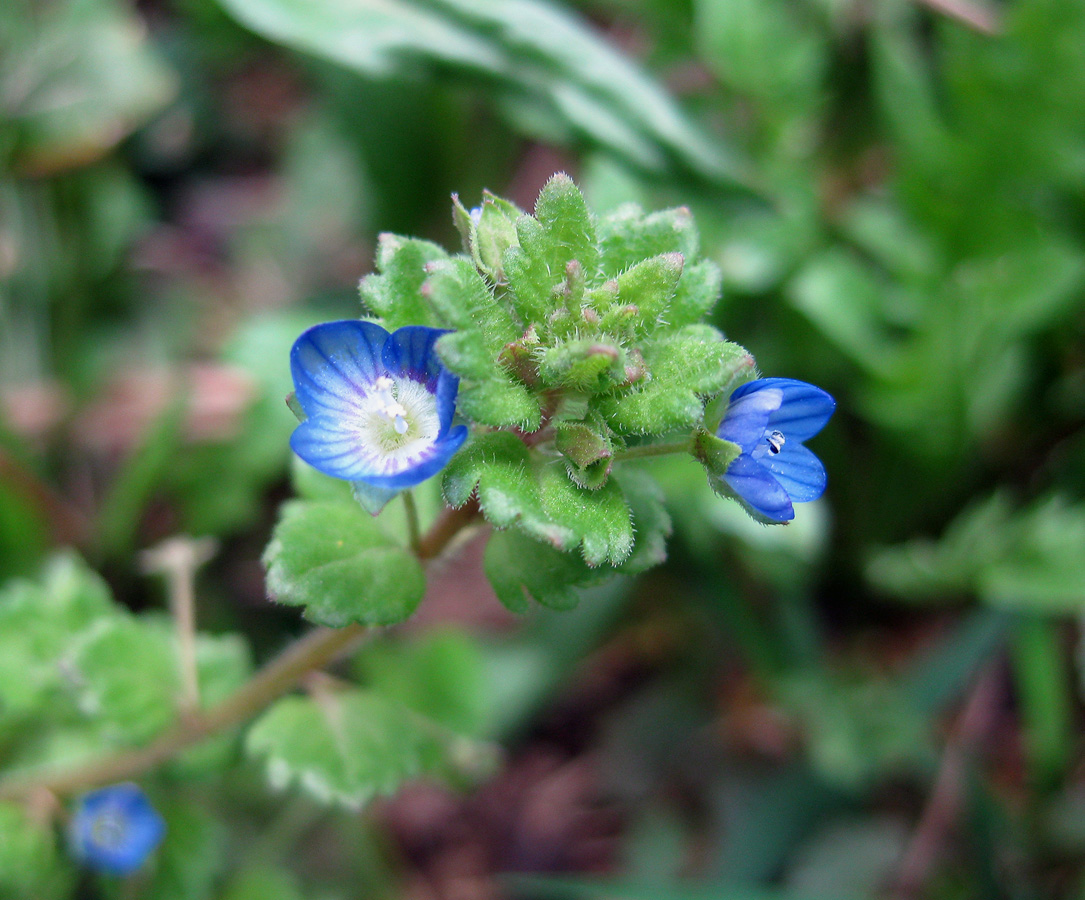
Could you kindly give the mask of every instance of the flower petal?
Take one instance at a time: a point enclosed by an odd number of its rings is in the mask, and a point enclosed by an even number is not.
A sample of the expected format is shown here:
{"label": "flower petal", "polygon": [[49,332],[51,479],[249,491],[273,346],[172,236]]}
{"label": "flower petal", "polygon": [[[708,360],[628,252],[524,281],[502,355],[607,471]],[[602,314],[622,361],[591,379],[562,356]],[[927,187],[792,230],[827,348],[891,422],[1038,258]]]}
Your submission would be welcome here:
{"label": "flower petal", "polygon": [[459,378],[443,367],[436,381],[435,395],[437,412],[440,424],[439,438],[447,432],[455,412],[455,405],[459,384]]}
{"label": "flower petal", "polygon": [[417,462],[401,473],[389,475],[377,475],[356,479],[364,481],[373,486],[398,490],[418,484],[439,472],[448,462],[454,453],[458,451],[468,437],[468,428],[459,424],[420,455]]}
{"label": "flower petal", "polygon": [[424,383],[432,393],[435,389],[436,380],[442,368],[440,361],[434,350],[437,339],[449,331],[422,326],[405,326],[393,332],[384,346],[381,357],[384,364],[390,374],[405,376]]}
{"label": "flower petal", "polygon": [[291,370],[297,399],[307,416],[314,417],[322,414],[341,415],[357,409],[358,400],[368,392],[369,385],[384,371],[381,352],[389,336],[387,331],[376,324],[357,320],[348,320],[321,324],[309,329],[298,338],[291,351]]}
{"label": "flower petal", "polygon": [[791,521],[794,517],[794,508],[786,490],[768,470],[744,452],[731,463],[723,477],[732,490],[737,494],[755,511],[771,521],[780,522]]}
{"label": "flower petal", "polygon": [[467,427],[459,426],[408,458],[399,461],[394,469],[390,461],[382,461],[366,448],[351,425],[338,419],[323,416],[300,423],[291,436],[290,445],[294,452],[309,465],[332,477],[353,481],[363,481],[373,486],[397,489],[411,486],[427,479],[441,469],[467,438]]}
{"label": "flower petal", "polygon": [[793,379],[781,378],[760,379],[767,389],[779,390],[782,394],[782,402],[778,410],[769,418],[769,426],[783,432],[789,440],[801,442],[817,434],[825,425],[835,410],[836,402],[832,396],[820,388],[808,383]]}
{"label": "flower petal", "polygon": [[739,445],[745,453],[749,453],[764,436],[771,417],[779,408],[782,401],[782,395],[779,390],[756,388],[746,391],[742,389],[760,383],[755,381],[742,386],[731,395],[731,400],[723,420],[717,430],[717,436]]}
{"label": "flower petal", "polygon": [[758,462],[772,473],[793,501],[798,502],[807,502],[819,498],[825,490],[827,479],[825,468],[816,455],[800,443],[790,441],[783,445],[778,455],[765,455]]}

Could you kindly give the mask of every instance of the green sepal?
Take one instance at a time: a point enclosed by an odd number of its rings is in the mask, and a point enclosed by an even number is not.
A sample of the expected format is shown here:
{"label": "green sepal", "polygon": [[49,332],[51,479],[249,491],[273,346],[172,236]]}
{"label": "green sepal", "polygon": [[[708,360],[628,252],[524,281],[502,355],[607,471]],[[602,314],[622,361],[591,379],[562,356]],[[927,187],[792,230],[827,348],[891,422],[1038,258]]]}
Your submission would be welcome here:
{"label": "green sepal", "polygon": [[524,212],[510,202],[487,192],[483,196],[478,224],[472,232],[470,248],[476,266],[497,284],[505,282],[503,263],[504,252],[510,247],[517,245],[519,240],[515,224]]}
{"label": "green sepal", "polygon": [[742,451],[738,444],[720,438],[701,428],[693,436],[691,452],[703,464],[711,479],[720,479]]}
{"label": "green sepal", "polygon": [[566,470],[569,478],[579,487],[589,490],[598,490],[606,484],[612,468],[612,461],[608,459],[602,459],[584,466],[579,466],[566,458]]}
{"label": "green sepal", "polygon": [[591,394],[607,390],[625,379],[624,351],[617,344],[603,340],[582,339],[563,341],[542,351],[538,357],[538,375],[543,384],[550,387],[563,387]]}
{"label": "green sepal", "polygon": [[361,481],[351,482],[352,495],[361,507],[372,516],[378,516],[386,505],[400,493],[402,489],[394,489],[375,486]]}
{"label": "green sepal", "polygon": [[584,422],[564,422],[556,425],[555,445],[575,466],[584,467],[613,456],[613,447],[611,441],[596,428]]}
{"label": "green sepal", "polygon": [[300,423],[306,421],[307,417],[298,400],[294,391],[291,391],[285,399],[286,404],[289,409],[294,415]]}
{"label": "green sepal", "polygon": [[431,242],[385,233],[379,236],[376,265],[379,274],[371,274],[362,279],[359,289],[363,305],[382,319],[386,327],[393,329],[409,325],[441,326],[440,322],[423,296],[422,287],[427,277],[427,265],[448,259],[448,254],[439,246]]}
{"label": "green sepal", "polygon": [[476,744],[393,701],[367,691],[352,689],[327,692],[315,697],[287,697],[276,702],[250,727],[245,746],[250,755],[264,758],[268,778],[273,787],[283,789],[295,783],[320,801],[358,808],[376,796],[395,792],[406,780],[429,773],[445,773],[458,766],[469,765],[483,755]]}
{"label": "green sepal", "polygon": [[277,602],[304,607],[304,615],[312,621],[337,628],[353,622],[370,625],[391,625],[407,618],[421,600],[426,582],[419,560],[406,550],[394,544],[381,530],[375,521],[354,503],[334,501],[316,502],[294,501],[283,505],[281,518],[264,553],[268,592]]}
{"label": "green sepal", "polygon": [[453,206],[452,215],[454,225],[461,238],[463,252],[470,254],[471,250],[472,233],[475,226],[470,213],[460,199],[458,194],[452,193]]}

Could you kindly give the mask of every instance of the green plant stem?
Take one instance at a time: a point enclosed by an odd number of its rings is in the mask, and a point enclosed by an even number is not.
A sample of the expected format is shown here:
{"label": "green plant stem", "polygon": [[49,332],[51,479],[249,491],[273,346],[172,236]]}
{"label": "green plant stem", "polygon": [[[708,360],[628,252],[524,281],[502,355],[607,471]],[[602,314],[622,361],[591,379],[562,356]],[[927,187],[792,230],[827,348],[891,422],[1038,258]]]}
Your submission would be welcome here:
{"label": "green plant stem", "polygon": [[[183,750],[227,729],[240,725],[290,690],[308,673],[322,668],[375,631],[367,626],[352,624],[340,629],[319,628],[298,639],[225,700],[207,710],[182,717],[173,727],[145,747],[122,751],[75,767],[10,777],[0,780],[0,800],[15,800],[30,797],[42,791],[65,794],[138,776],[159,766]],[[421,537],[415,552],[422,561],[438,556],[459,532],[478,516],[478,504],[470,503],[459,509],[446,509],[426,534]]]}
{"label": "green plant stem", "polygon": [[406,518],[409,545],[414,553],[418,553],[421,540],[419,518],[415,499],[412,491],[408,490],[402,493]]}
{"label": "green plant stem", "polygon": [[692,452],[693,444],[692,439],[687,438],[680,441],[644,445],[617,451],[613,456],[614,461],[662,456],[681,453],[688,454]]}

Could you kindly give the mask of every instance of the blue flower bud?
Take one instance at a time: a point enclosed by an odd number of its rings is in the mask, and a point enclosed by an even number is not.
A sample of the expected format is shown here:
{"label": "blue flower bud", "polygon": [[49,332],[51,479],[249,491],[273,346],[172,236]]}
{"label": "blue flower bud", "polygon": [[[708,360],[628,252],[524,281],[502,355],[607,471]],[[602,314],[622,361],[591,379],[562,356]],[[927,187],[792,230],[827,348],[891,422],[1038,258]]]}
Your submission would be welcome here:
{"label": "blue flower bud", "polygon": [[161,841],[165,833],[165,823],[138,786],[130,782],[107,787],[87,794],[79,801],[69,826],[70,840],[73,854],[89,868],[110,874],[123,875],[137,870]]}
{"label": "blue flower bud", "polygon": [[463,426],[451,427],[459,381],[439,360],[433,346],[445,330],[419,326],[403,327],[390,334],[375,323],[351,320],[316,325],[301,335],[291,350],[291,366],[296,398],[307,418],[291,435],[291,449],[308,464],[330,476],[394,491],[418,484],[439,472],[465,441],[468,430]]}
{"label": "blue flower bud", "polygon": [[742,452],[730,465],[722,477],[732,492],[756,514],[771,522],[786,522],[794,518],[793,502],[811,501],[821,496],[826,486],[826,473],[821,461],[801,443],[818,433],[825,425],[835,409],[835,401],[826,391],[801,381],[783,378],[767,378],[746,383],[733,392],[726,412],[717,432],[717,436],[738,445]]}

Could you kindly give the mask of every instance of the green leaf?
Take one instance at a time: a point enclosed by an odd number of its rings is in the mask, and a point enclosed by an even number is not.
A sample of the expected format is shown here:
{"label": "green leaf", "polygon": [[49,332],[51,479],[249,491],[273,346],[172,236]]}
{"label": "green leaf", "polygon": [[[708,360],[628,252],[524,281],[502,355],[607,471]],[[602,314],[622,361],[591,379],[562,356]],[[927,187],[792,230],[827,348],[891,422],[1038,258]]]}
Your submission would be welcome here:
{"label": "green leaf", "polygon": [[543,542],[563,551],[575,550],[579,546],[588,565],[617,564],[628,556],[633,547],[633,533],[628,507],[619,489],[609,484],[597,490],[587,490],[574,485],[558,462],[537,463],[520,440],[507,432],[494,432],[477,438],[454,458],[446,470],[443,492],[451,506],[460,506],[468,500],[476,486],[481,510],[489,522],[500,528],[515,526]]}
{"label": "green leaf", "polygon": [[77,637],[120,614],[120,609],[114,605],[107,586],[74,555],[55,557],[47,566],[40,584],[22,580],[11,581],[0,593],[0,712],[3,716],[31,714],[67,684],[59,662]]}
{"label": "green leaf", "polygon": [[466,633],[452,630],[441,630],[417,637],[386,640],[368,645],[356,658],[356,668],[362,681],[375,692],[459,734],[477,736],[485,734],[493,717],[490,686],[481,649],[478,642]]}
{"label": "green leaf", "polygon": [[356,808],[378,795],[395,792],[407,779],[443,770],[451,737],[395,702],[360,690],[326,692],[315,698],[287,697],[277,702],[252,725],[247,737],[247,750],[251,755],[264,758],[270,783],[279,790],[295,784],[318,799]]}
{"label": "green leaf", "polygon": [[34,818],[24,807],[9,803],[0,803],[0,895],[11,900],[58,900],[69,897],[75,881],[74,868],[66,864],[58,853],[53,831]]}
{"label": "green leaf", "polygon": [[179,692],[179,668],[171,634],[162,624],[129,616],[118,616],[102,623],[81,641],[64,663],[69,671],[77,706],[107,741],[121,743],[144,743],[174,722]]}
{"label": "green leaf", "polygon": [[226,826],[196,803],[167,796],[161,799],[155,798],[155,805],[166,822],[166,837],[155,855],[155,861],[147,882],[140,887],[140,900],[210,900],[214,884],[219,880],[227,863],[230,843]]}
{"label": "green leaf", "polygon": [[573,609],[579,601],[579,588],[595,583],[611,574],[608,570],[589,567],[579,558],[544,544],[517,530],[493,532],[488,540],[483,560],[484,571],[495,593],[504,605],[514,613],[523,613],[529,609],[528,594],[542,605],[561,610]]}
{"label": "green leaf", "polygon": [[651,257],[671,253],[681,254],[688,261],[699,254],[699,236],[692,214],[688,208],[682,207],[654,212],[646,215],[638,204],[629,203],[623,205],[600,219],[597,227],[600,250],[601,271],[606,276],[614,276]]}
{"label": "green leaf", "polygon": [[407,618],[421,600],[426,582],[419,560],[385,536],[375,521],[352,502],[314,502],[294,501],[283,506],[282,515],[264,555],[268,592],[279,602],[304,607],[307,619],[336,628],[352,622],[371,625],[393,624]]}
{"label": "green leaf", "polygon": [[427,268],[428,277],[422,291],[447,326],[458,330],[474,332],[492,354],[494,361],[505,344],[521,337],[521,331],[504,302],[496,297],[470,260],[464,257],[455,257],[446,261],[431,263]]}
{"label": "green leaf", "polygon": [[559,174],[552,177],[540,193],[536,204],[535,217],[523,216],[517,222],[519,245],[511,247],[506,251],[503,261],[512,303],[524,324],[545,321],[553,307],[551,293],[566,280],[568,266],[575,261],[581,268],[589,284],[594,282],[599,260],[593,219],[579,190],[567,175]]}
{"label": "green leaf", "polygon": [[66,2],[47,4],[11,3],[0,14],[0,55],[6,62],[0,77],[0,96],[5,96],[4,128],[14,128],[15,165],[22,173],[40,175],[80,166],[100,158],[167,104],[176,90],[176,78],[149,46],[144,25],[121,4]]}
{"label": "green leaf", "polygon": [[361,299],[364,305],[383,320],[386,326],[391,330],[408,325],[438,325],[433,309],[422,297],[422,286],[428,276],[426,268],[429,264],[447,259],[448,255],[442,248],[431,242],[385,233],[379,236],[376,264],[379,274],[371,274],[362,279],[360,286]]}
{"label": "green leaf", "polygon": [[223,894],[221,900],[306,900],[294,875],[285,869],[274,868],[269,865],[244,869],[233,878]]}
{"label": "green leaf", "polygon": [[632,321],[635,330],[639,335],[649,334],[662,324],[668,323],[668,312],[683,271],[684,257],[678,253],[669,253],[642,261],[619,275],[617,279],[619,302],[624,305],[636,307],[637,312]]}
{"label": "green leaf", "polygon": [[536,431],[541,425],[542,412],[538,398],[524,385],[516,381],[510,376],[483,381],[461,384],[457,401],[458,409],[465,417],[483,425],[495,427],[517,428],[526,432]]}
{"label": "green leaf", "polygon": [[581,134],[640,167],[661,171],[680,168],[747,195],[748,174],[733,156],[691,124],[668,93],[580,19],[538,0],[506,0],[500,4],[461,0],[311,0],[303,5],[285,0],[220,0],[222,5],[250,29],[281,44],[312,53],[372,76],[400,76],[429,72],[444,79],[455,77],[488,88],[514,123],[540,136],[556,121],[565,138]]}
{"label": "green leaf", "polygon": [[707,325],[689,325],[643,345],[645,364],[652,377],[636,384],[628,393],[612,395],[597,403],[600,411],[618,433],[649,434],[696,427],[703,417],[704,398],[727,392],[753,371],[754,360],[745,349],[724,339],[717,330]]}
{"label": "green leaf", "polygon": [[1085,545],[1085,504],[1070,505],[1058,497],[1038,502],[1023,510],[1014,510],[1005,494],[997,494],[963,512],[952,522],[939,541],[919,539],[876,553],[867,569],[872,580],[906,598],[933,599],[975,594],[994,607],[1045,614],[1080,614],[1084,606],[1080,585],[1085,582],[1085,562],[1079,549]]}
{"label": "green leaf", "polygon": [[808,109],[815,106],[820,85],[826,66],[826,49],[829,45],[824,35],[814,28],[806,6],[781,0],[731,0],[721,3],[710,0],[697,0],[695,35],[705,61],[724,82],[740,92],[764,101],[806,105]]}

